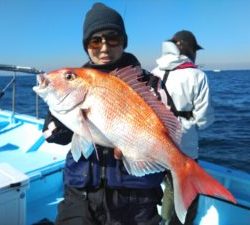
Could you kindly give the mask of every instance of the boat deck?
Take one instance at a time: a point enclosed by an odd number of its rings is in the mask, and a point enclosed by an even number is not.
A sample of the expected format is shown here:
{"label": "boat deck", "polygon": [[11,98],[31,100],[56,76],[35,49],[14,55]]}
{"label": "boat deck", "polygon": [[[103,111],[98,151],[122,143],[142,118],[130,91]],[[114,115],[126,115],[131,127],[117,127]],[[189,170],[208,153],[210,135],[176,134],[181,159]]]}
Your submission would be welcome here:
{"label": "boat deck", "polygon": [[244,225],[250,225],[250,174],[244,172],[231,169],[227,168],[203,161],[198,163],[200,163],[202,167],[222,184],[233,194],[237,201],[236,205],[227,201],[206,196],[200,195],[199,200],[198,212],[196,217],[195,224],[200,225],[237,225],[235,224]]}
{"label": "boat deck", "polygon": [[[25,115],[17,114],[14,115],[9,111],[0,110],[0,163],[7,163],[14,168],[28,176],[29,180],[26,195],[26,208],[24,212],[24,223],[17,223],[21,225],[25,224],[30,225],[44,218],[54,220],[56,213],[56,207],[58,203],[62,198],[63,184],[62,172],[64,165],[65,156],[70,147],[47,143],[44,139],[42,133],[42,128],[44,120]],[[199,202],[198,212],[195,221],[196,225],[250,225],[250,174],[215,165],[201,160],[200,164],[213,176],[217,179],[227,188],[231,191],[236,198],[238,203],[237,205],[232,204],[222,200],[200,195]],[[11,218],[13,211],[7,210],[3,202],[1,207],[5,207],[7,213],[10,213],[9,218]],[[1,222],[3,216],[7,216],[0,213]],[[14,222],[9,224],[18,225]]]}
{"label": "boat deck", "polygon": [[64,161],[70,146],[63,146],[46,142],[42,134],[42,129],[44,120],[25,115],[17,114],[13,117],[12,113],[9,111],[0,110],[0,163],[7,163],[12,167],[28,176],[29,180],[26,196],[27,202],[26,207],[27,209],[25,218],[27,224],[31,224],[43,218],[55,219],[56,206],[62,195],[63,180],[62,175],[62,170],[64,166]]}
{"label": "boat deck", "polygon": [[31,173],[36,170],[59,162],[65,160],[65,155],[69,149],[69,146],[62,146],[55,144],[50,144],[46,142],[42,133],[43,119],[35,119],[31,117],[24,115],[16,115],[13,119],[9,111],[0,111],[0,133],[1,137],[0,142],[0,162],[7,162],[16,168],[24,173]]}

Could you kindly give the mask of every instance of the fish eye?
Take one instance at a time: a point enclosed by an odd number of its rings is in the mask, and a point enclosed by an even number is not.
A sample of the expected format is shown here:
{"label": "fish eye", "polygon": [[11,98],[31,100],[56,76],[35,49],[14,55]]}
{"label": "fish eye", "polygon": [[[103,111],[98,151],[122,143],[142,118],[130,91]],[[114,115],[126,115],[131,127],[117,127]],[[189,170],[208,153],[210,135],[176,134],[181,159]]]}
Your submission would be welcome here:
{"label": "fish eye", "polygon": [[75,79],[76,77],[76,75],[72,72],[68,71],[70,72],[66,72],[64,75],[65,79],[70,81]]}

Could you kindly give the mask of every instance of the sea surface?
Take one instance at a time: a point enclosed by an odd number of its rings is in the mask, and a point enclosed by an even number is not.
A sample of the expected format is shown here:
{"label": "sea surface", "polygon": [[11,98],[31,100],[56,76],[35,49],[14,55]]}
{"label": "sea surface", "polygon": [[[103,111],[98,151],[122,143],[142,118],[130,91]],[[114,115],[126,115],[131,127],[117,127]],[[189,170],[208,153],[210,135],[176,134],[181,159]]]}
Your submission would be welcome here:
{"label": "sea surface", "polygon": [[[215,108],[215,123],[205,130],[201,131],[200,136],[200,158],[217,164],[226,166],[230,168],[235,168],[250,173],[250,86],[250,70],[237,70],[233,71],[219,71],[221,72],[206,71],[209,81],[213,99],[213,103]],[[31,87],[36,84],[36,76],[18,76],[17,73],[16,82],[16,103],[15,112],[35,115],[35,101],[36,97]],[[12,96],[12,89],[10,86],[5,92],[4,96],[0,100],[0,108],[11,110],[12,108],[11,100]],[[0,76],[0,90],[3,90],[10,80],[11,76]],[[40,98],[39,100],[40,117],[44,117],[47,112],[47,107]]]}

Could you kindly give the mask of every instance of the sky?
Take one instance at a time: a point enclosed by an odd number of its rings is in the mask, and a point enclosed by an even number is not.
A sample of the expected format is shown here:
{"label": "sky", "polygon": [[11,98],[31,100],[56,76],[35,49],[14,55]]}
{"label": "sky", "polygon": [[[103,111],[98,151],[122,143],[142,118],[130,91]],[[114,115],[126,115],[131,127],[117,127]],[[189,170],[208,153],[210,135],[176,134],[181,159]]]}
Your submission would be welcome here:
{"label": "sky", "polygon": [[205,49],[198,51],[196,63],[208,70],[219,69],[250,69],[250,0],[244,0],[101,0],[97,1],[93,0],[0,0],[0,64],[6,64],[35,67],[42,70],[47,71],[64,67],[79,67],[89,59],[82,48],[82,30],[85,14],[95,2],[102,2],[118,11],[124,19],[128,40],[126,51],[134,54],[140,61],[143,67],[151,71],[156,65],[155,60],[161,56],[161,45],[163,41],[169,39],[178,31],[183,29],[192,31],[195,35],[199,44]]}

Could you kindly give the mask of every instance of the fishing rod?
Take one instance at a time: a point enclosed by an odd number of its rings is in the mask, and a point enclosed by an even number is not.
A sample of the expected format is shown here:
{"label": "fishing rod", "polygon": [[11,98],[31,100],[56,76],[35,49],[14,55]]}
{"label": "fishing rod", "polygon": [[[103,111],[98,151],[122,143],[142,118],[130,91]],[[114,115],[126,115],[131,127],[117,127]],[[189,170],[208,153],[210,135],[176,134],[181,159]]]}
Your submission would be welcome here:
{"label": "fishing rod", "polygon": [[36,69],[37,68],[31,67],[27,67],[12,65],[0,64],[0,70],[5,71],[20,72],[32,74],[39,74],[44,73],[44,71]]}

